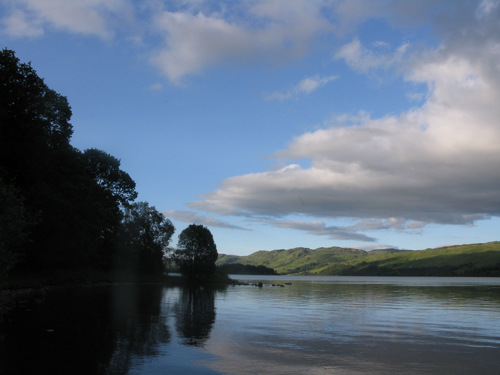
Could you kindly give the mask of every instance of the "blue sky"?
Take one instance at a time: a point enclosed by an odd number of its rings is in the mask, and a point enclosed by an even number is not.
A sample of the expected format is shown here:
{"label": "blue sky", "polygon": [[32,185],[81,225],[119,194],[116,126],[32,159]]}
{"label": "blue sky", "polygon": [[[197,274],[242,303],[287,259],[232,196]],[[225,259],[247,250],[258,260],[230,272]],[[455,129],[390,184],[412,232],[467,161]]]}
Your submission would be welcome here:
{"label": "blue sky", "polygon": [[205,225],[212,231],[220,253],[247,255],[255,251],[299,247],[340,247],[421,249],[451,244],[498,241],[500,201],[500,1],[378,0],[257,0],[223,1],[185,0],[172,1],[96,0],[0,0],[0,46],[12,49],[23,62],[29,61],[49,87],[67,97],[73,109],[73,145],[81,150],[96,147],[122,160],[122,167],[136,182],[140,200],[149,202],[171,219],[177,230],[174,238],[192,222]]}

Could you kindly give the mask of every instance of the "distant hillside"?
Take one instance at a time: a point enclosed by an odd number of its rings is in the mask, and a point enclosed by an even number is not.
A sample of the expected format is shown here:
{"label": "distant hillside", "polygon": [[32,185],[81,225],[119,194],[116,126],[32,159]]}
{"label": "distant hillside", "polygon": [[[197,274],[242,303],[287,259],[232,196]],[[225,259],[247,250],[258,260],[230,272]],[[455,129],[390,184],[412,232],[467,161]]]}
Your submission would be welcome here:
{"label": "distant hillside", "polygon": [[409,276],[500,276],[500,241],[482,244],[464,245],[416,251],[389,253],[374,253],[362,259],[357,259],[346,262],[333,264],[317,273],[323,275],[366,275]]}
{"label": "distant hillside", "polygon": [[318,273],[333,264],[347,261],[366,256],[367,252],[361,250],[346,248],[335,247],[327,248],[319,248],[315,250],[301,247],[287,250],[259,251],[247,256],[237,256],[220,254],[217,265],[236,263],[246,264],[255,266],[262,265],[272,268],[281,274]]}
{"label": "distant hillside", "polygon": [[368,252],[361,250],[335,247],[312,250],[307,248],[298,248],[286,250],[259,251],[248,256],[237,256],[220,254],[217,265],[236,263],[258,266],[263,265],[274,269],[281,274],[330,275],[429,276],[500,276],[500,241],[482,244],[462,245],[416,251],[397,251],[393,249],[385,249]]}

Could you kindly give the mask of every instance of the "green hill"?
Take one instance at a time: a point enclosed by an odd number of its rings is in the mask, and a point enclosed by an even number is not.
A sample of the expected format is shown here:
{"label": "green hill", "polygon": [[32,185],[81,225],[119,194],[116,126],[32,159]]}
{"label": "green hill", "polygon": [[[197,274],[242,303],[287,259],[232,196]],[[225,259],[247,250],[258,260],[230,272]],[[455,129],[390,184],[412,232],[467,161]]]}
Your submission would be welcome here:
{"label": "green hill", "polygon": [[262,265],[275,269],[279,274],[328,275],[427,276],[500,276],[500,242],[492,242],[490,243],[454,246],[416,251],[401,251],[387,250],[367,252],[362,250],[335,247],[312,250],[307,248],[298,248],[286,250],[260,251],[247,256],[220,255],[217,265],[239,263],[257,266]]}
{"label": "green hill", "polygon": [[318,273],[324,269],[334,264],[347,261],[366,256],[366,252],[362,250],[335,247],[327,248],[319,248],[314,250],[300,247],[287,250],[259,251],[247,256],[237,256],[220,254],[217,265],[236,263],[246,264],[255,266],[262,265],[272,268],[281,274]]}
{"label": "green hill", "polygon": [[317,274],[324,275],[363,275],[414,276],[500,276],[500,242],[492,242],[490,243],[455,246],[417,251],[390,253],[378,253],[371,254],[364,258],[341,263],[333,264]]}

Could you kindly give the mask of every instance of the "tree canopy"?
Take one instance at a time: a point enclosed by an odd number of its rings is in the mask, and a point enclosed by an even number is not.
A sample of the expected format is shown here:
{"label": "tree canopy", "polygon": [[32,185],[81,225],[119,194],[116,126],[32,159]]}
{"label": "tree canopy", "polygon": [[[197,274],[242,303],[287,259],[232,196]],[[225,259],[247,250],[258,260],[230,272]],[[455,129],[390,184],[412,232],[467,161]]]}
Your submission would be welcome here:
{"label": "tree canopy", "polygon": [[135,190],[136,185],[128,173],[120,169],[120,160],[105,152],[94,148],[85,150],[82,156],[85,162],[86,168],[87,170],[98,185],[102,187],[112,195],[113,199],[124,205],[136,199],[138,194]]}
{"label": "tree canopy", "polygon": [[9,270],[22,260],[23,253],[22,248],[28,236],[28,231],[31,224],[30,219],[26,214],[23,200],[16,188],[11,185],[6,185],[0,178],[0,276],[6,275]]}
{"label": "tree canopy", "polygon": [[12,50],[2,49],[0,56],[0,277],[13,267],[23,268],[28,271],[40,271],[56,269],[79,269],[86,268],[108,271],[118,265],[134,265],[137,272],[160,272],[163,268],[163,256],[174,230],[173,224],[154,208],[144,202],[131,204],[137,198],[136,184],[129,174],[120,168],[120,159],[92,147],[83,153],[70,145],[73,128],[69,121],[72,113],[67,99],[49,88],[32,67],[30,63],[21,63]]}
{"label": "tree canopy", "polygon": [[120,244],[116,259],[120,269],[132,270],[141,273],[159,273],[164,271],[164,257],[166,254],[168,246],[175,229],[172,223],[153,207],[149,206],[148,202],[139,202],[126,206],[119,237]]}
{"label": "tree canopy", "polygon": [[181,232],[179,236],[177,248],[174,252],[173,257],[182,274],[192,280],[199,281],[207,279],[215,273],[216,268],[215,263],[218,256],[216,245],[209,229],[202,225],[192,224]]}

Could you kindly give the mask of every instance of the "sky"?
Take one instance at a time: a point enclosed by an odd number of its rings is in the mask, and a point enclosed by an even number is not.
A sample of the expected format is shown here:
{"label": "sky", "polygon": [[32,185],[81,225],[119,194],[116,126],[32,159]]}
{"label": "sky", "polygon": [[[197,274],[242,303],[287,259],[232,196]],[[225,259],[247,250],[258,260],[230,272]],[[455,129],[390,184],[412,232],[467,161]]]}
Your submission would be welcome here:
{"label": "sky", "polygon": [[95,147],[121,159],[121,167],[136,181],[139,201],[147,201],[171,220],[176,228],[173,246],[179,233],[191,223],[206,225],[213,234],[219,253],[247,255],[259,250],[342,246],[368,250],[387,247],[416,250],[455,244],[478,243],[499,240],[500,205],[500,0],[243,0],[225,1],[203,0],[0,0],[0,47],[14,50],[22,62],[29,62],[50,88],[67,97],[73,112],[73,146],[81,150]]}

